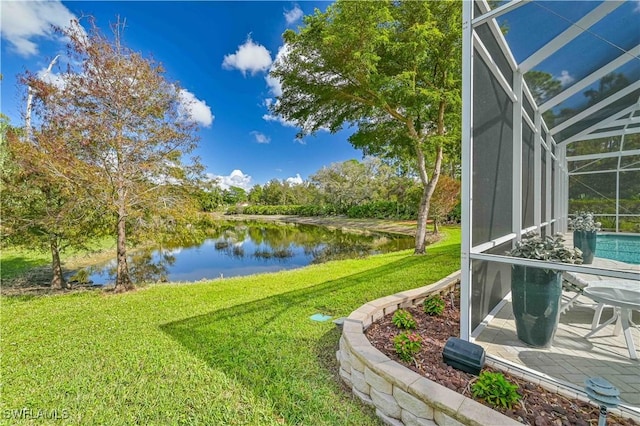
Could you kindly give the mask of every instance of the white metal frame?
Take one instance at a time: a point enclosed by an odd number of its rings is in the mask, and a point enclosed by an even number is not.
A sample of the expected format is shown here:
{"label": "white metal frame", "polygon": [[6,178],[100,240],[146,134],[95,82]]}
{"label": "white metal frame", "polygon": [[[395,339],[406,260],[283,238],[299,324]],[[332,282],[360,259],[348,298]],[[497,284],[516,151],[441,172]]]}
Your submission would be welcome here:
{"label": "white metal frame", "polygon": [[[614,114],[558,143],[554,139],[559,133],[640,88],[640,82],[635,82],[550,130],[541,115],[636,57],[640,55],[640,45],[623,54],[541,105],[537,106],[523,78],[524,74],[620,6],[620,2],[604,2],[519,64],[515,60],[495,18],[527,4],[532,0],[513,0],[492,11],[485,0],[465,1],[463,3],[463,21],[462,68],[463,72],[462,161],[462,230],[461,319],[460,336],[468,341],[473,333],[471,321],[472,265],[473,260],[544,267],[563,271],[578,272],[628,279],[638,279],[638,274],[633,272],[519,259],[485,253],[490,249],[515,239],[530,230],[566,232],[568,219],[569,171],[566,162],[592,159],[590,155],[567,157],[567,144],[612,134],[620,135],[640,132],[640,128],[628,126],[640,120],[634,113],[639,107],[638,103]],[[476,242],[472,240],[473,183],[473,73],[475,60],[483,61],[513,104],[513,181],[512,220],[510,233],[486,242]],[[534,131],[534,225],[523,230],[522,215],[522,143],[523,125],[527,125]],[[486,23],[514,73],[511,81],[505,77],[474,29]],[[623,143],[616,153],[594,154],[593,159],[618,157],[617,173],[620,173],[622,157],[639,154],[640,150],[623,150]],[[542,155],[545,155],[545,209],[542,211]],[[525,109],[523,100],[525,96],[535,110],[531,118]],[[474,3],[480,8],[482,15],[474,18]],[[623,215],[616,209],[616,218]],[[606,130],[617,126],[623,129]],[[623,170],[637,170],[634,166]]]}

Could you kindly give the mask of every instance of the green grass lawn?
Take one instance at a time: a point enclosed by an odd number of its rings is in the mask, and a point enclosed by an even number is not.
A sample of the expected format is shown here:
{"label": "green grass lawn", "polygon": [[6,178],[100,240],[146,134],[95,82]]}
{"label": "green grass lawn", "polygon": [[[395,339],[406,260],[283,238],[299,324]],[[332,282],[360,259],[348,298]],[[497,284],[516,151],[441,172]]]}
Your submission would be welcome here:
{"label": "green grass lawn", "polygon": [[[11,279],[23,274],[28,270],[33,268],[47,265],[51,265],[52,254],[48,251],[31,250],[24,248],[20,248],[12,247],[10,248],[3,248],[0,253],[0,278],[3,280]],[[107,250],[116,247],[113,238],[109,237],[96,239],[88,248],[90,252]],[[68,260],[86,253],[75,250],[66,250],[60,253],[63,263]]]}
{"label": "green grass lawn", "polygon": [[[0,422],[16,424],[11,411],[26,408],[24,417],[43,415],[41,419],[24,421],[36,424],[165,425],[182,424],[221,425],[270,425],[289,424],[312,425],[367,425],[380,424],[372,411],[343,390],[338,379],[335,357],[339,333],[331,322],[314,322],[308,318],[318,312],[336,317],[345,316],[368,301],[400,291],[432,283],[458,269],[460,264],[460,228],[445,228],[446,238],[429,248],[427,256],[415,256],[406,251],[353,260],[336,261],[290,271],[190,284],[154,285],[128,294],[118,295],[96,292],[37,297],[1,297],[1,366],[2,378]],[[46,420],[55,411],[65,421]]]}
{"label": "green grass lawn", "polygon": [[51,254],[46,252],[32,250],[12,248],[3,248],[2,251],[0,263],[0,276],[3,280],[13,278],[25,272],[29,269],[50,264],[51,262]]}

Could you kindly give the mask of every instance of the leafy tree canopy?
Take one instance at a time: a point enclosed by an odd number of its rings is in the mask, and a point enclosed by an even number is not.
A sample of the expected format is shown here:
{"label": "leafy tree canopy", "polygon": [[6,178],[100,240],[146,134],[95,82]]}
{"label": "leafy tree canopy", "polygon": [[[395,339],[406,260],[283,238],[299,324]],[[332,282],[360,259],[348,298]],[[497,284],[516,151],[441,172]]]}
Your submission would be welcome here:
{"label": "leafy tree canopy", "polygon": [[123,24],[119,22],[112,26],[113,38],[105,37],[93,21],[89,19],[90,29],[88,34],[77,21],[72,22],[71,27],[57,30],[70,41],[68,54],[70,66],[60,77],[56,86],[28,72],[21,79],[35,100],[33,110],[40,127],[33,132],[33,143],[46,149],[49,172],[72,184],[78,197],[88,200],[103,208],[117,237],[117,268],[116,291],[132,288],[127,265],[127,241],[130,236],[141,240],[151,236],[156,240],[162,235],[188,233],[188,216],[197,209],[192,185],[203,169],[196,158],[187,158],[197,145],[196,126],[187,114],[180,86],[165,79],[163,66],[126,47],[122,39]]}
{"label": "leafy tree canopy", "polygon": [[302,127],[301,135],[326,129],[334,133],[346,126],[354,125],[358,128],[349,140],[354,146],[363,150],[364,154],[402,160],[413,164],[424,188],[419,214],[415,253],[424,253],[426,222],[430,199],[436,186],[445,151],[457,152],[455,146],[459,144],[461,86],[460,81],[461,8],[460,1],[391,1],[359,2],[338,0],[324,12],[318,10],[312,15],[305,17],[304,26],[297,32],[288,29],[283,35],[286,45],[285,54],[277,61],[271,74],[282,82],[283,93],[271,107],[272,111]]}

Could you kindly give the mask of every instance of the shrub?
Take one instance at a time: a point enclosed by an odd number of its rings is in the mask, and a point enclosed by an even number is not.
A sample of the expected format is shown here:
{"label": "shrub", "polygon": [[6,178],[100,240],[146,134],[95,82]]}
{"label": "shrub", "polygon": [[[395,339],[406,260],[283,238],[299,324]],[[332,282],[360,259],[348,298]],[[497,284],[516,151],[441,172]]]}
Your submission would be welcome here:
{"label": "shrub", "polygon": [[378,202],[363,203],[349,208],[346,213],[349,218],[366,218],[389,219],[415,219],[417,208],[406,203],[400,203],[393,201],[376,201]]}
{"label": "shrub", "polygon": [[242,214],[259,215],[296,215],[301,208],[301,206],[297,205],[252,205],[244,208]]}
{"label": "shrub", "polygon": [[422,344],[422,339],[417,333],[411,332],[403,332],[395,337],[393,341],[396,352],[399,355],[400,359],[406,362],[409,362],[413,360],[415,355],[420,352]]}
{"label": "shrub", "polygon": [[[255,215],[288,215],[311,216],[331,216],[345,213],[345,209],[329,204],[323,205],[252,205],[246,207],[240,212],[234,210],[234,213],[239,213]],[[234,209],[238,209],[233,206]]]}
{"label": "shrub", "polygon": [[399,328],[404,329],[411,329],[416,328],[417,325],[415,320],[411,313],[403,309],[400,309],[395,312],[392,318],[392,322]]}
{"label": "shrub", "polygon": [[518,386],[510,382],[500,373],[493,373],[486,371],[481,373],[478,378],[471,387],[472,395],[476,398],[482,398],[490,404],[494,406],[498,406],[511,409],[513,405],[518,403],[522,396],[517,393]]}
{"label": "shrub", "polygon": [[424,302],[424,312],[429,315],[434,316],[441,315],[444,311],[445,306],[445,302],[443,298],[438,294],[427,298]]}

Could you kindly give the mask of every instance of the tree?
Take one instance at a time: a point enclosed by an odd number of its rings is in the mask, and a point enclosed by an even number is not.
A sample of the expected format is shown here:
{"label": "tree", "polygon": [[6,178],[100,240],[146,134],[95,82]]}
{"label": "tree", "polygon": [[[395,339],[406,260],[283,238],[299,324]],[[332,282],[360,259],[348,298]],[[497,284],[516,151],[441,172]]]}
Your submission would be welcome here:
{"label": "tree", "polygon": [[202,170],[196,158],[184,163],[185,158],[196,146],[196,124],[190,120],[178,84],[167,82],[161,65],[125,47],[121,37],[124,26],[120,21],[112,26],[113,41],[104,36],[91,19],[88,34],[76,20],[66,29],[57,30],[69,40],[69,64],[80,64],[60,74],[61,85],[48,85],[33,74],[27,73],[22,81],[32,89],[34,97],[40,100],[38,110],[43,136],[54,135],[59,144],[56,153],[49,157],[49,171],[73,185],[75,196],[89,200],[102,207],[117,237],[117,269],[115,291],[125,291],[133,287],[127,264],[127,241],[133,238],[139,240],[155,237],[166,231],[176,235],[189,230],[181,226],[198,207],[191,182]]}
{"label": "tree", "polygon": [[459,1],[394,1],[360,2],[339,0],[324,11],[306,17],[298,33],[288,29],[283,35],[286,45],[285,54],[274,65],[271,76],[281,81],[283,92],[271,106],[272,112],[298,124],[302,135],[324,129],[335,133],[346,125],[357,125],[357,130],[348,140],[366,154],[412,162],[423,188],[418,214],[415,253],[425,253],[427,220],[431,198],[439,177],[446,147],[461,143],[459,137],[461,90],[460,74],[461,40],[461,6]]}
{"label": "tree", "polygon": [[253,204],[260,204],[262,201],[263,192],[263,188],[260,184],[255,184],[250,190],[248,194],[248,201]]}
{"label": "tree", "polygon": [[345,211],[350,207],[370,200],[372,195],[371,177],[367,172],[367,167],[362,163],[356,160],[349,160],[341,163],[334,163],[327,167],[324,167],[310,177],[311,181],[316,185],[320,192],[324,197],[325,201],[338,207],[339,211]]}
{"label": "tree", "polygon": [[430,215],[433,220],[434,230],[435,235],[439,233],[438,226],[442,221],[454,208],[460,200],[461,182],[446,175],[442,175],[440,178],[432,199],[431,213]]}
{"label": "tree", "polygon": [[282,205],[286,204],[286,191],[287,189],[283,183],[277,179],[272,179],[263,186],[262,190],[261,199],[264,205]]}
{"label": "tree", "polygon": [[60,253],[69,247],[84,249],[93,236],[105,235],[104,221],[99,207],[80,197],[76,197],[74,189],[67,181],[52,174],[46,165],[58,143],[54,135],[49,135],[45,138],[37,132],[34,139],[43,143],[34,143],[26,139],[26,132],[8,125],[8,122],[2,122],[1,158],[0,165],[3,198],[2,215],[3,241],[16,245],[50,251],[52,271],[51,288],[56,289],[66,288],[60,257]]}
{"label": "tree", "polygon": [[232,186],[227,189],[223,190],[222,195],[223,193],[223,201],[229,205],[233,205],[247,201],[247,195],[246,191],[242,188],[234,186]]}
{"label": "tree", "polygon": [[201,210],[205,212],[210,212],[214,211],[224,204],[223,195],[223,191],[220,187],[217,179],[204,181],[200,184],[200,188],[197,192],[197,197],[199,201]]}

